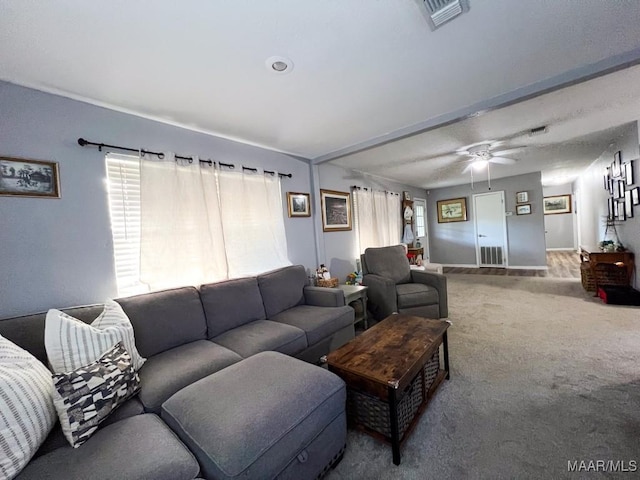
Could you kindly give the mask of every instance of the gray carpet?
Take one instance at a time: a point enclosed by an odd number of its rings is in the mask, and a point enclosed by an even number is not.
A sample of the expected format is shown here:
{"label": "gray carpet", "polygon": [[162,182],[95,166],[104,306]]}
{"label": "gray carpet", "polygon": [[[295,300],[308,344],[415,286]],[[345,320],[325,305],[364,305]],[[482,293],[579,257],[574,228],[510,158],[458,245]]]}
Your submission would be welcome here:
{"label": "gray carpet", "polygon": [[[326,479],[367,479],[636,478],[640,478],[640,308],[605,305],[582,290],[579,280],[448,274],[450,317],[453,324],[449,331],[452,380],[444,382],[402,449],[401,466],[392,465],[390,447],[358,432],[350,431],[345,458]],[[568,461],[602,460],[623,461],[627,468],[633,460],[638,465],[635,473],[568,472]]]}

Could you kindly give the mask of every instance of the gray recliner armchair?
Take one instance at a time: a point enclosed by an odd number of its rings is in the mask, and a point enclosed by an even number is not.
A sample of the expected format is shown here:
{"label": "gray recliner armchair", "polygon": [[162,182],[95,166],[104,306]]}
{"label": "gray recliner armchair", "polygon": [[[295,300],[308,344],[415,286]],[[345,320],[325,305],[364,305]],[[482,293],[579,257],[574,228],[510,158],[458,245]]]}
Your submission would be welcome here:
{"label": "gray recliner armchair", "polygon": [[368,300],[369,308],[375,319],[380,320],[394,313],[400,313],[432,318],[448,318],[447,285],[445,276],[437,273],[411,269],[403,244],[389,247],[373,248],[367,248],[361,256],[363,275],[363,285],[369,287],[368,294]]}

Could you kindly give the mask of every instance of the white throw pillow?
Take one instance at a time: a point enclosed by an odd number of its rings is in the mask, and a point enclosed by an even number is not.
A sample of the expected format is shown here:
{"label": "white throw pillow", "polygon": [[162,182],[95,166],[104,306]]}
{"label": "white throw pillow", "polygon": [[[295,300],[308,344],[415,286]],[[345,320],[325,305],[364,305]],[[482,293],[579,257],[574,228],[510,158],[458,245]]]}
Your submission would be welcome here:
{"label": "white throw pillow", "polygon": [[130,353],[133,366],[136,372],[143,364],[145,359],[141,357],[135,346],[134,330],[129,319],[118,303],[112,300],[106,300],[103,312],[89,325],[56,309],[49,310],[46,317],[45,326],[45,347],[50,365],[54,373],[70,372],[95,361],[119,342],[122,341],[126,350]]}
{"label": "white throw pillow", "polygon": [[1,336],[0,337],[0,479],[13,479],[25,466],[34,455],[53,427],[57,418],[53,400],[53,384],[50,371],[38,360],[28,352]]}

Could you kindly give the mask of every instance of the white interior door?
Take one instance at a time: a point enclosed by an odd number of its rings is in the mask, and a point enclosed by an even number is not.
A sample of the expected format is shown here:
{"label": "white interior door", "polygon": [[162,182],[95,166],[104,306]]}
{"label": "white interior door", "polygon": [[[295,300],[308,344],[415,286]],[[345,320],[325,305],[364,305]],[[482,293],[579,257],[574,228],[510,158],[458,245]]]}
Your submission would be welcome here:
{"label": "white interior door", "polygon": [[429,249],[428,236],[426,200],[421,198],[414,198],[414,208],[415,230],[416,241],[419,241],[424,250],[424,254],[423,258],[427,263],[429,260]]}
{"label": "white interior door", "polygon": [[474,204],[476,235],[476,242],[477,262],[479,267],[505,267],[508,265],[507,252],[506,219],[504,205],[504,191],[474,195]]}

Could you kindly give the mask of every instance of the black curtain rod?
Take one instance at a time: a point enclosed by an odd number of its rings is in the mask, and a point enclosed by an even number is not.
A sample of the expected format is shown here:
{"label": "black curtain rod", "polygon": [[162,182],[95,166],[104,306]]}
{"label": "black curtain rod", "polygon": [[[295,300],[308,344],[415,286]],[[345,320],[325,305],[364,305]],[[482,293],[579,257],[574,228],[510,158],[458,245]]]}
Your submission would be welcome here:
{"label": "black curtain rod", "polygon": [[[164,158],[164,153],[151,151],[149,150],[132,148],[93,142],[88,141],[82,138],[78,138],[77,142],[81,147],[90,146],[96,146],[100,152],[104,148],[116,149],[124,151],[133,152],[143,155],[154,155],[161,159]],[[195,159],[192,157],[177,155],[176,153],[175,158],[189,161],[190,164]],[[236,165],[221,162],[217,162],[219,166],[230,168],[230,169],[234,169]],[[209,159],[205,160],[200,159],[199,163],[206,163],[213,166],[216,162]],[[292,178],[292,174],[277,173],[279,177],[283,177]],[[257,168],[248,167],[242,166],[243,170],[248,170],[258,172]],[[264,170],[264,173],[269,174],[273,176],[276,172]]]}
{"label": "black curtain rod", "polygon": [[[373,192],[373,188],[363,187],[358,186],[356,185],[352,185],[351,187],[352,189],[361,190],[366,190],[364,191],[372,190]],[[383,190],[384,193],[393,195],[397,196],[401,195],[399,193]]]}

